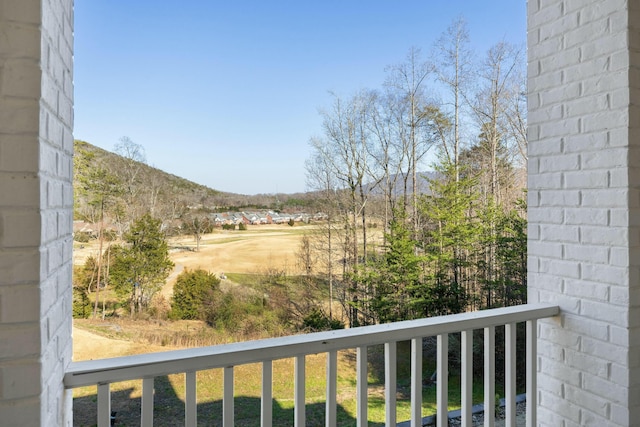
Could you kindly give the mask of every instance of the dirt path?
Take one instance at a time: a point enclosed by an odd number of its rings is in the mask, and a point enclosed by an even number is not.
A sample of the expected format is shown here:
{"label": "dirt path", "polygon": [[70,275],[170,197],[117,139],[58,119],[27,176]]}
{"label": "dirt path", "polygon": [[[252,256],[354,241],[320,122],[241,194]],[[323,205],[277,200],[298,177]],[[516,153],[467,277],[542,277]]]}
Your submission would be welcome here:
{"label": "dirt path", "polygon": [[160,292],[163,297],[168,301],[171,300],[173,293],[173,287],[179,274],[184,270],[184,265],[176,263],[172,272],[167,279],[165,283]]}
{"label": "dirt path", "polygon": [[90,360],[108,358],[152,352],[166,351],[171,349],[167,347],[157,346],[129,341],[109,338],[103,336],[78,327],[73,326],[73,361]]}
{"label": "dirt path", "polygon": [[137,345],[132,342],[107,338],[80,328],[73,327],[73,357],[74,361],[83,360],[89,360],[114,357],[129,354],[132,347]]}

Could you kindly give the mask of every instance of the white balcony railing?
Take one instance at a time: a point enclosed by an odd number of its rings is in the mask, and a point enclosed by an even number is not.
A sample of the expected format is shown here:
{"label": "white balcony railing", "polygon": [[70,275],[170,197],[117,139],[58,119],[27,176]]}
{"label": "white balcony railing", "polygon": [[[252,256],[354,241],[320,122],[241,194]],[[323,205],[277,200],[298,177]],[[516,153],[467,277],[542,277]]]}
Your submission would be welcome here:
{"label": "white balcony railing", "polygon": [[[396,426],[396,342],[411,340],[411,427],[422,426],[422,337],[437,336],[437,414],[446,414],[448,409],[448,334],[461,332],[462,350],[461,406],[462,426],[471,426],[472,391],[472,342],[473,330],[484,329],[484,392],[485,426],[493,426],[495,402],[495,327],[505,325],[505,395],[506,426],[515,426],[516,366],[516,323],[526,322],[526,366],[527,426],[535,426],[536,388],[536,320],[560,314],[557,306],[541,304],[525,305],[379,325],[207,347],[72,363],[64,378],[66,389],[97,385],[98,427],[110,427],[110,383],[142,378],[141,426],[153,426],[153,386],[155,377],[179,373],[185,373],[185,426],[190,427],[197,425],[196,372],[214,368],[223,368],[223,426],[234,426],[234,397],[233,384],[234,366],[253,363],[262,363],[261,426],[272,426],[272,361],[287,358],[294,358],[294,418],[295,426],[305,426],[305,355],[327,352],[326,413],[326,426],[336,426],[337,394],[337,351],[356,348],[357,426],[367,426],[367,346],[385,344],[385,426]],[[439,416],[436,421],[439,427],[447,426],[447,416]]]}

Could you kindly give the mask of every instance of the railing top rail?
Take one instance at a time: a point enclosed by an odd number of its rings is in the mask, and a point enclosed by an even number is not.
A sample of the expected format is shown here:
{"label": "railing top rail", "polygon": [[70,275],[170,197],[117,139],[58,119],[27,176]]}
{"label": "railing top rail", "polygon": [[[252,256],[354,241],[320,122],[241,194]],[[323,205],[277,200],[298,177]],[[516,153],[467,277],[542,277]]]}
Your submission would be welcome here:
{"label": "railing top rail", "polygon": [[64,377],[65,388],[72,388],[98,384],[153,377],[171,374],[246,364],[351,348],[366,345],[374,345],[442,334],[502,325],[555,316],[559,314],[559,307],[551,304],[527,304],[516,306],[406,321],[353,328],[212,346],[88,361],[72,362]]}

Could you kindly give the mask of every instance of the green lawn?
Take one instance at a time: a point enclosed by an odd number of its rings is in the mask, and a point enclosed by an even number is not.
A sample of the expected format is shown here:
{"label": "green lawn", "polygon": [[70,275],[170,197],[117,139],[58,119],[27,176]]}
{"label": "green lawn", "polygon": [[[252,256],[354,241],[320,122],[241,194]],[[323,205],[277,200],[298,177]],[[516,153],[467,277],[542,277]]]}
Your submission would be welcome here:
{"label": "green lawn", "polygon": [[[261,373],[261,364],[237,366],[234,370],[235,426],[258,426],[260,417]],[[159,426],[181,425],[184,421],[184,374],[156,378],[155,385],[154,425]],[[221,369],[215,369],[197,373],[198,425],[221,426],[223,381]],[[293,426],[294,401],[293,386],[294,359],[282,359],[273,362],[273,404],[274,426]],[[325,380],[326,358],[324,354],[306,356],[306,409],[307,425],[324,425],[325,409]],[[353,426],[356,414],[355,369],[355,353],[351,351],[339,352],[338,379],[338,426]],[[140,407],[141,381],[129,381],[112,385],[112,410],[117,412],[117,425],[131,425],[139,423]],[[406,374],[408,364],[407,345],[400,343],[398,350],[398,390],[397,421],[410,419],[410,396],[409,379]],[[384,425],[385,409],[383,379],[378,378],[380,373],[375,366],[371,366],[369,378],[369,397],[368,416],[370,425]],[[86,387],[74,391],[74,425],[95,425],[96,403],[96,387]],[[454,410],[460,406],[460,384],[458,376],[452,375],[449,380],[449,407]],[[435,413],[435,386],[423,388],[423,417]],[[482,383],[474,384],[474,402],[482,401]],[[376,348],[370,348],[371,358],[374,365],[378,356]]]}

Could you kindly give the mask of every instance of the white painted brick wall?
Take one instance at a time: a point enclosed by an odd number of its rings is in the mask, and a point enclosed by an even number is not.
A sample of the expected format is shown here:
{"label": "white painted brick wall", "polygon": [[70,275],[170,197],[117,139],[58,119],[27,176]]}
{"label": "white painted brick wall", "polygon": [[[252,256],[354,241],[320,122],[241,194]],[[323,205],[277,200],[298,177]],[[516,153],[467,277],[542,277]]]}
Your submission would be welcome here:
{"label": "white painted brick wall", "polygon": [[640,143],[640,8],[639,2],[624,0],[528,0],[529,104],[529,301],[557,302],[562,310],[562,317],[541,322],[538,333],[539,387],[538,423],[544,426],[630,426],[640,418],[640,180]]}
{"label": "white painted brick wall", "polygon": [[71,397],[63,388],[62,379],[66,367],[71,360],[71,257],[72,207],[73,93],[72,74],[73,0],[0,0],[0,141],[0,425],[33,426],[71,426]]}

